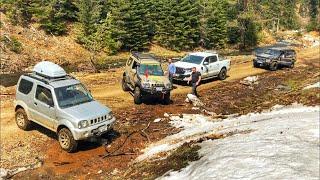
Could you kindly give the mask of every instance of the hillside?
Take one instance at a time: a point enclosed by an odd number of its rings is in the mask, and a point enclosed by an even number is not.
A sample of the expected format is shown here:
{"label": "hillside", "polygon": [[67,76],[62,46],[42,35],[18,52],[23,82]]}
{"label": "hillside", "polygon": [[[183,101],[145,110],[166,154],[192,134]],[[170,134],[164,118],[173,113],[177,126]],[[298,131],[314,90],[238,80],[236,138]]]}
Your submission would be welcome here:
{"label": "hillside", "polygon": [[[44,60],[49,60],[65,66],[70,64],[70,63],[78,65],[82,62],[88,62],[90,59],[90,53],[75,42],[72,36],[57,36],[47,35],[44,31],[38,30],[32,25],[28,28],[24,28],[20,26],[14,26],[11,24],[3,13],[1,13],[1,23],[2,21],[1,30],[1,73],[6,73],[23,71],[28,70],[29,67],[34,65],[37,62]],[[14,52],[13,48],[20,48],[22,52]],[[16,41],[20,44],[14,44],[13,41]]]}
{"label": "hillside", "polygon": [[[29,71],[32,66],[41,61],[46,60],[52,61],[72,71],[83,71],[90,72],[94,71],[95,66],[107,67],[111,64],[112,65],[117,62],[122,62],[127,59],[129,52],[121,52],[116,55],[108,55],[102,52],[97,54],[94,54],[89,51],[76,42],[74,35],[59,36],[49,35],[42,30],[38,29],[36,24],[32,24],[28,29],[20,26],[14,26],[7,18],[5,14],[1,13],[1,43],[0,41],[1,74],[6,73],[15,73],[23,71]],[[152,45],[149,51],[163,57],[174,56],[181,56],[183,52],[180,53],[162,48],[156,45]],[[92,64],[93,61],[95,65]]]}

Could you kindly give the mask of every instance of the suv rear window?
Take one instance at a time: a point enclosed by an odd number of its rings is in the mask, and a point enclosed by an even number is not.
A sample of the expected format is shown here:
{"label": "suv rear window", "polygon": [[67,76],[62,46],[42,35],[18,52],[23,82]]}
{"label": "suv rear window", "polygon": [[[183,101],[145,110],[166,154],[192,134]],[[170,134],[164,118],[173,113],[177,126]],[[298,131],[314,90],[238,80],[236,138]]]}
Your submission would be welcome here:
{"label": "suv rear window", "polygon": [[25,79],[21,79],[19,86],[18,91],[24,94],[29,94],[32,89],[33,85],[33,82],[29,81]]}

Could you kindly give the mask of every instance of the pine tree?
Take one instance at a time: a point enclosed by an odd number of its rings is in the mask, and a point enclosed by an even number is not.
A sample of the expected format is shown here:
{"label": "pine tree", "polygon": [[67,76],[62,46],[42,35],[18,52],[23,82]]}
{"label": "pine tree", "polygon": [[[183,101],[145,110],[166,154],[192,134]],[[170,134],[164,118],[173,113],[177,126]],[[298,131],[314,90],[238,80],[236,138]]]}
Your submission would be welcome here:
{"label": "pine tree", "polygon": [[238,28],[239,26],[240,40],[240,48],[245,49],[247,48],[256,46],[258,42],[258,34],[259,30],[258,28],[258,24],[255,18],[255,12],[252,4],[248,3],[243,6],[239,6],[239,14],[237,18]]}
{"label": "pine tree", "polygon": [[284,0],[284,1],[281,7],[283,7],[282,13],[281,15],[280,22],[283,27],[287,29],[295,29],[299,28],[300,24],[299,26],[298,18],[296,13],[297,5],[297,1],[299,0]]}
{"label": "pine tree", "polygon": [[77,14],[78,20],[81,26],[84,37],[92,34],[96,32],[97,26],[100,20],[101,9],[101,5],[100,5],[98,0],[79,0],[76,5],[78,9],[79,10]]}
{"label": "pine tree", "polygon": [[199,4],[194,0],[178,0],[176,1],[164,0],[158,4],[159,14],[159,18],[156,29],[156,35],[155,40],[164,46],[176,50],[183,50],[192,49],[195,47],[197,47],[200,40],[200,34],[199,11],[200,13]]}
{"label": "pine tree", "polygon": [[318,11],[319,7],[319,0],[310,0],[309,3],[309,7],[310,21],[307,27],[308,30],[311,31],[313,30],[320,31],[320,22],[319,9]]}
{"label": "pine tree", "polygon": [[224,0],[202,0],[201,3],[202,10],[201,17],[201,34],[202,38],[204,41],[204,47],[207,48],[219,48],[224,47],[227,41],[227,28],[226,23],[227,25],[226,8],[226,1]]}
{"label": "pine tree", "polygon": [[114,52],[120,49],[129,50],[142,50],[147,49],[149,45],[150,39],[149,35],[150,27],[148,17],[148,6],[149,4],[147,0],[121,0],[113,3],[110,9],[110,13],[103,25],[99,30],[104,36],[100,38],[104,40],[104,45],[109,48],[109,51]]}
{"label": "pine tree", "polygon": [[33,16],[34,7],[34,3],[37,3],[37,1],[27,0],[5,0],[0,4],[2,5],[6,8],[7,14],[9,18],[14,25],[21,25],[25,27],[29,26]]}
{"label": "pine tree", "polygon": [[76,4],[77,9],[78,7],[77,18],[80,31],[78,33],[77,37],[77,41],[82,44],[83,44],[83,46],[91,51],[96,51],[100,50],[100,43],[97,39],[96,34],[98,27],[101,23],[100,21],[101,8],[100,1],[96,0],[79,0]]}
{"label": "pine tree", "polygon": [[77,9],[71,0],[52,0],[44,4],[39,4],[37,8],[38,8],[38,10],[37,14],[39,18],[40,26],[42,28],[48,33],[54,34],[55,35],[61,35],[66,33],[67,31],[67,27],[66,25],[67,21],[75,21],[76,19],[76,15]]}

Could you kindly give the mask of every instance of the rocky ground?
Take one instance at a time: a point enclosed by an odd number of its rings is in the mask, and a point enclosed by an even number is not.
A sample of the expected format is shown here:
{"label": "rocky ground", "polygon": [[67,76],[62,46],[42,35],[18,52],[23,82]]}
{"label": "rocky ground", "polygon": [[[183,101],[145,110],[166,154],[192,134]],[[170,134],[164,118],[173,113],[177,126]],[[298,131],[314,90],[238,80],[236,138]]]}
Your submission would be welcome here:
{"label": "rocky ground", "polygon": [[[92,92],[95,98],[104,104],[112,108],[117,120],[114,131],[100,138],[80,143],[79,152],[68,154],[60,149],[54,133],[35,125],[32,130],[25,132],[17,128],[14,121],[14,114],[12,104],[14,97],[14,86],[2,87],[1,92],[1,167],[12,170],[19,167],[42,162],[42,166],[34,170],[25,171],[13,176],[13,179],[29,178],[52,179],[64,179],[68,178],[87,179],[91,178],[98,179],[110,178],[115,179],[140,179],[144,178],[151,179],[161,176],[169,170],[178,170],[188,165],[188,161],[193,161],[200,158],[197,152],[198,147],[189,144],[185,144],[170,154],[167,158],[156,161],[145,161],[134,163],[136,158],[143,153],[144,148],[170,135],[178,133],[181,129],[173,127],[169,122],[167,115],[194,114],[201,114],[218,118],[223,118],[231,114],[246,114],[250,112],[260,112],[277,104],[288,105],[296,102],[311,106],[320,104],[319,89],[315,88],[307,90],[301,90],[306,86],[318,82],[320,77],[319,70],[319,48],[310,48],[300,51],[297,66],[293,69],[284,69],[274,72],[267,71],[263,69],[253,68],[251,62],[252,56],[233,56],[232,61],[232,68],[226,81],[213,80],[205,82],[199,87],[200,100],[204,103],[204,108],[196,108],[185,102],[186,95],[191,91],[190,87],[179,84],[172,94],[172,102],[169,106],[162,105],[151,99],[141,105],[133,105],[133,96],[122,91],[120,85],[122,68],[114,69],[99,73],[74,73]],[[251,85],[242,81],[246,76],[258,76],[257,81]],[[158,122],[153,121],[158,118],[163,118]],[[9,78],[10,81],[14,84],[14,78]]]}

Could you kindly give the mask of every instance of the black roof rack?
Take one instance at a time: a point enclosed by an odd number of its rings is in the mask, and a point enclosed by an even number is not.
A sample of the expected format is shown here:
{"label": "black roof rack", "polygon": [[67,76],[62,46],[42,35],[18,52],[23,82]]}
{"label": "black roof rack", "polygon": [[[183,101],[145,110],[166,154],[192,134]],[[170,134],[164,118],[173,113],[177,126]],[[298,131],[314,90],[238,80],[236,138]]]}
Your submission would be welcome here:
{"label": "black roof rack", "polygon": [[46,84],[49,84],[51,82],[60,81],[62,80],[75,79],[73,76],[69,75],[68,75],[61,77],[54,78],[45,76],[41,75],[43,74],[35,73],[28,73],[30,74],[26,74],[26,76],[40,81]]}
{"label": "black roof rack", "polygon": [[133,51],[134,52],[131,52],[133,56],[137,58],[138,59],[148,59],[157,60],[158,61],[154,54],[149,53],[145,53]]}

